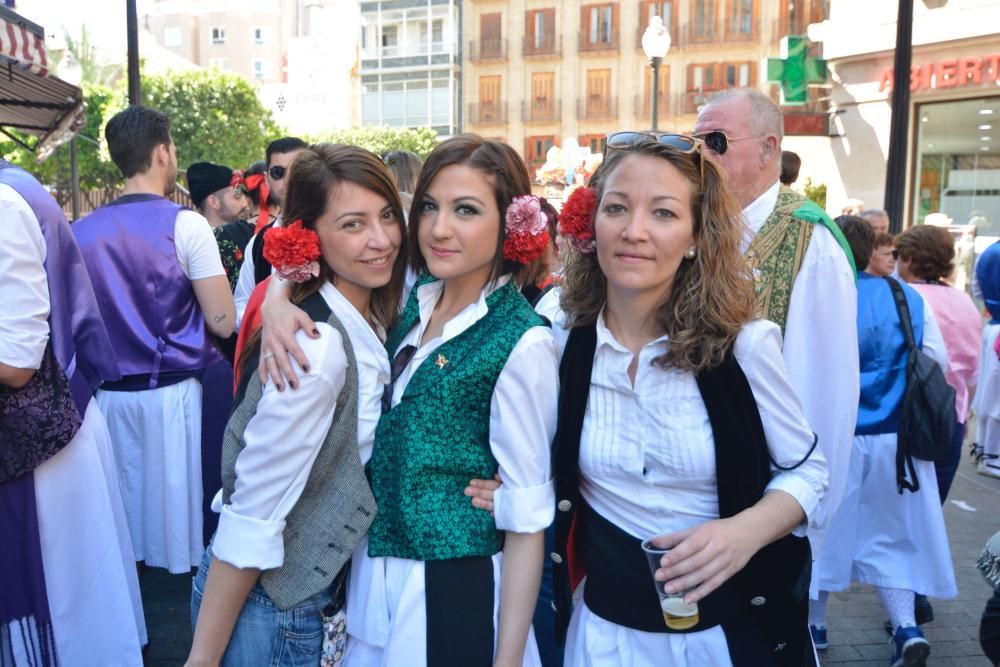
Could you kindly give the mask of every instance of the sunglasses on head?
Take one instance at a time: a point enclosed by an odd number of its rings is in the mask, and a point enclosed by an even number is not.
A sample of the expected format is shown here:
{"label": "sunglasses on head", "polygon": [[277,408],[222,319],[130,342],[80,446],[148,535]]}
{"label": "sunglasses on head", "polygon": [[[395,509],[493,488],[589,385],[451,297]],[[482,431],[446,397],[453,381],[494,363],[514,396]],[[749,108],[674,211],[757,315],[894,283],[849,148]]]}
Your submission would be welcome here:
{"label": "sunglasses on head", "polygon": [[701,140],[708,149],[717,155],[721,155],[725,154],[731,143],[742,140],[761,138],[757,136],[730,137],[724,131],[717,130],[695,133],[693,136]]}
{"label": "sunglasses on head", "polygon": [[268,173],[273,180],[279,180],[283,179],[287,172],[287,167],[279,165],[275,165],[268,168]]}
{"label": "sunglasses on head", "polygon": [[704,186],[704,160],[701,154],[704,141],[699,137],[688,135],[672,133],[664,133],[648,131],[622,131],[607,135],[604,148],[604,158],[611,151],[631,148],[638,143],[652,140],[685,155],[698,153],[701,185]]}

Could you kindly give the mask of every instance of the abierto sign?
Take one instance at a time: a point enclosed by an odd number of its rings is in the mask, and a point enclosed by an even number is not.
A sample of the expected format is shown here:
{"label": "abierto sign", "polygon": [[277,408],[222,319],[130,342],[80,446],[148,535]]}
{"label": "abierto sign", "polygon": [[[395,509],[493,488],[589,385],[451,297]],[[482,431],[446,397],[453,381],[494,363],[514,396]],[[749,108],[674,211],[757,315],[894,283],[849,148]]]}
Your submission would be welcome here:
{"label": "abierto sign", "polygon": [[[989,55],[957,58],[912,65],[910,75],[910,92],[982,85],[1000,81],[1000,52]],[[879,89],[882,92],[892,89],[893,75],[893,68],[886,68],[883,72]]]}

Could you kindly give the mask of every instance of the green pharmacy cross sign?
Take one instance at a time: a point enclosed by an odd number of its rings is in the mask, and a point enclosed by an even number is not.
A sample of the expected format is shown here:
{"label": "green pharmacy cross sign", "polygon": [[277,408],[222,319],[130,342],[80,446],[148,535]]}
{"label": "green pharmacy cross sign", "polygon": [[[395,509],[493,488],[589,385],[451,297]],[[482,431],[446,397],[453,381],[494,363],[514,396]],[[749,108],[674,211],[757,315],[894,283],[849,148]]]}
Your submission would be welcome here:
{"label": "green pharmacy cross sign", "polygon": [[788,35],[781,40],[781,58],[766,58],[766,82],[781,84],[781,104],[786,105],[804,105],[808,100],[808,86],[824,84],[829,80],[826,60],[807,56],[809,39],[803,35]]}

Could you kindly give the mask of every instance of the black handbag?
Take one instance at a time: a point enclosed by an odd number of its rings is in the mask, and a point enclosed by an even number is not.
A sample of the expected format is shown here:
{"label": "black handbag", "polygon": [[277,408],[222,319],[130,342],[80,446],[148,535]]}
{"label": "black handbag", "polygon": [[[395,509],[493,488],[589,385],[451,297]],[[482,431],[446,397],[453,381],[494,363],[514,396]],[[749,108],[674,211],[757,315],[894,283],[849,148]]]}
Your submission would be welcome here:
{"label": "black handbag", "polygon": [[40,367],[24,387],[17,389],[0,385],[0,483],[7,482],[33,470],[63,449],[77,433],[82,421],[66,376],[56,359],[50,342],[45,348]]}
{"label": "black handbag", "polygon": [[[955,420],[955,391],[948,383],[940,366],[917,346],[913,332],[910,312],[902,286],[891,277],[885,277],[892,291],[900,323],[908,350],[906,369],[906,388],[900,408],[896,460],[898,493],[905,489],[915,493],[920,487],[912,461],[913,457],[927,461],[940,461],[949,453]],[[913,482],[906,480],[907,467]]]}

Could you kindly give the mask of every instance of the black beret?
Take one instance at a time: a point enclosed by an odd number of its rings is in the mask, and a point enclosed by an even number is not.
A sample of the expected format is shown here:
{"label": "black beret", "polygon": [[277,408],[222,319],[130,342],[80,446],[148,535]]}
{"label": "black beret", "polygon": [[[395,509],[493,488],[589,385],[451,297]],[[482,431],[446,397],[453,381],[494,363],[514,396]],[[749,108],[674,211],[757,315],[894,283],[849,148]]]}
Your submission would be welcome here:
{"label": "black beret", "polygon": [[210,195],[230,185],[232,180],[233,170],[227,167],[207,162],[198,162],[190,165],[186,173],[190,195],[195,206],[200,207],[205,199]]}

